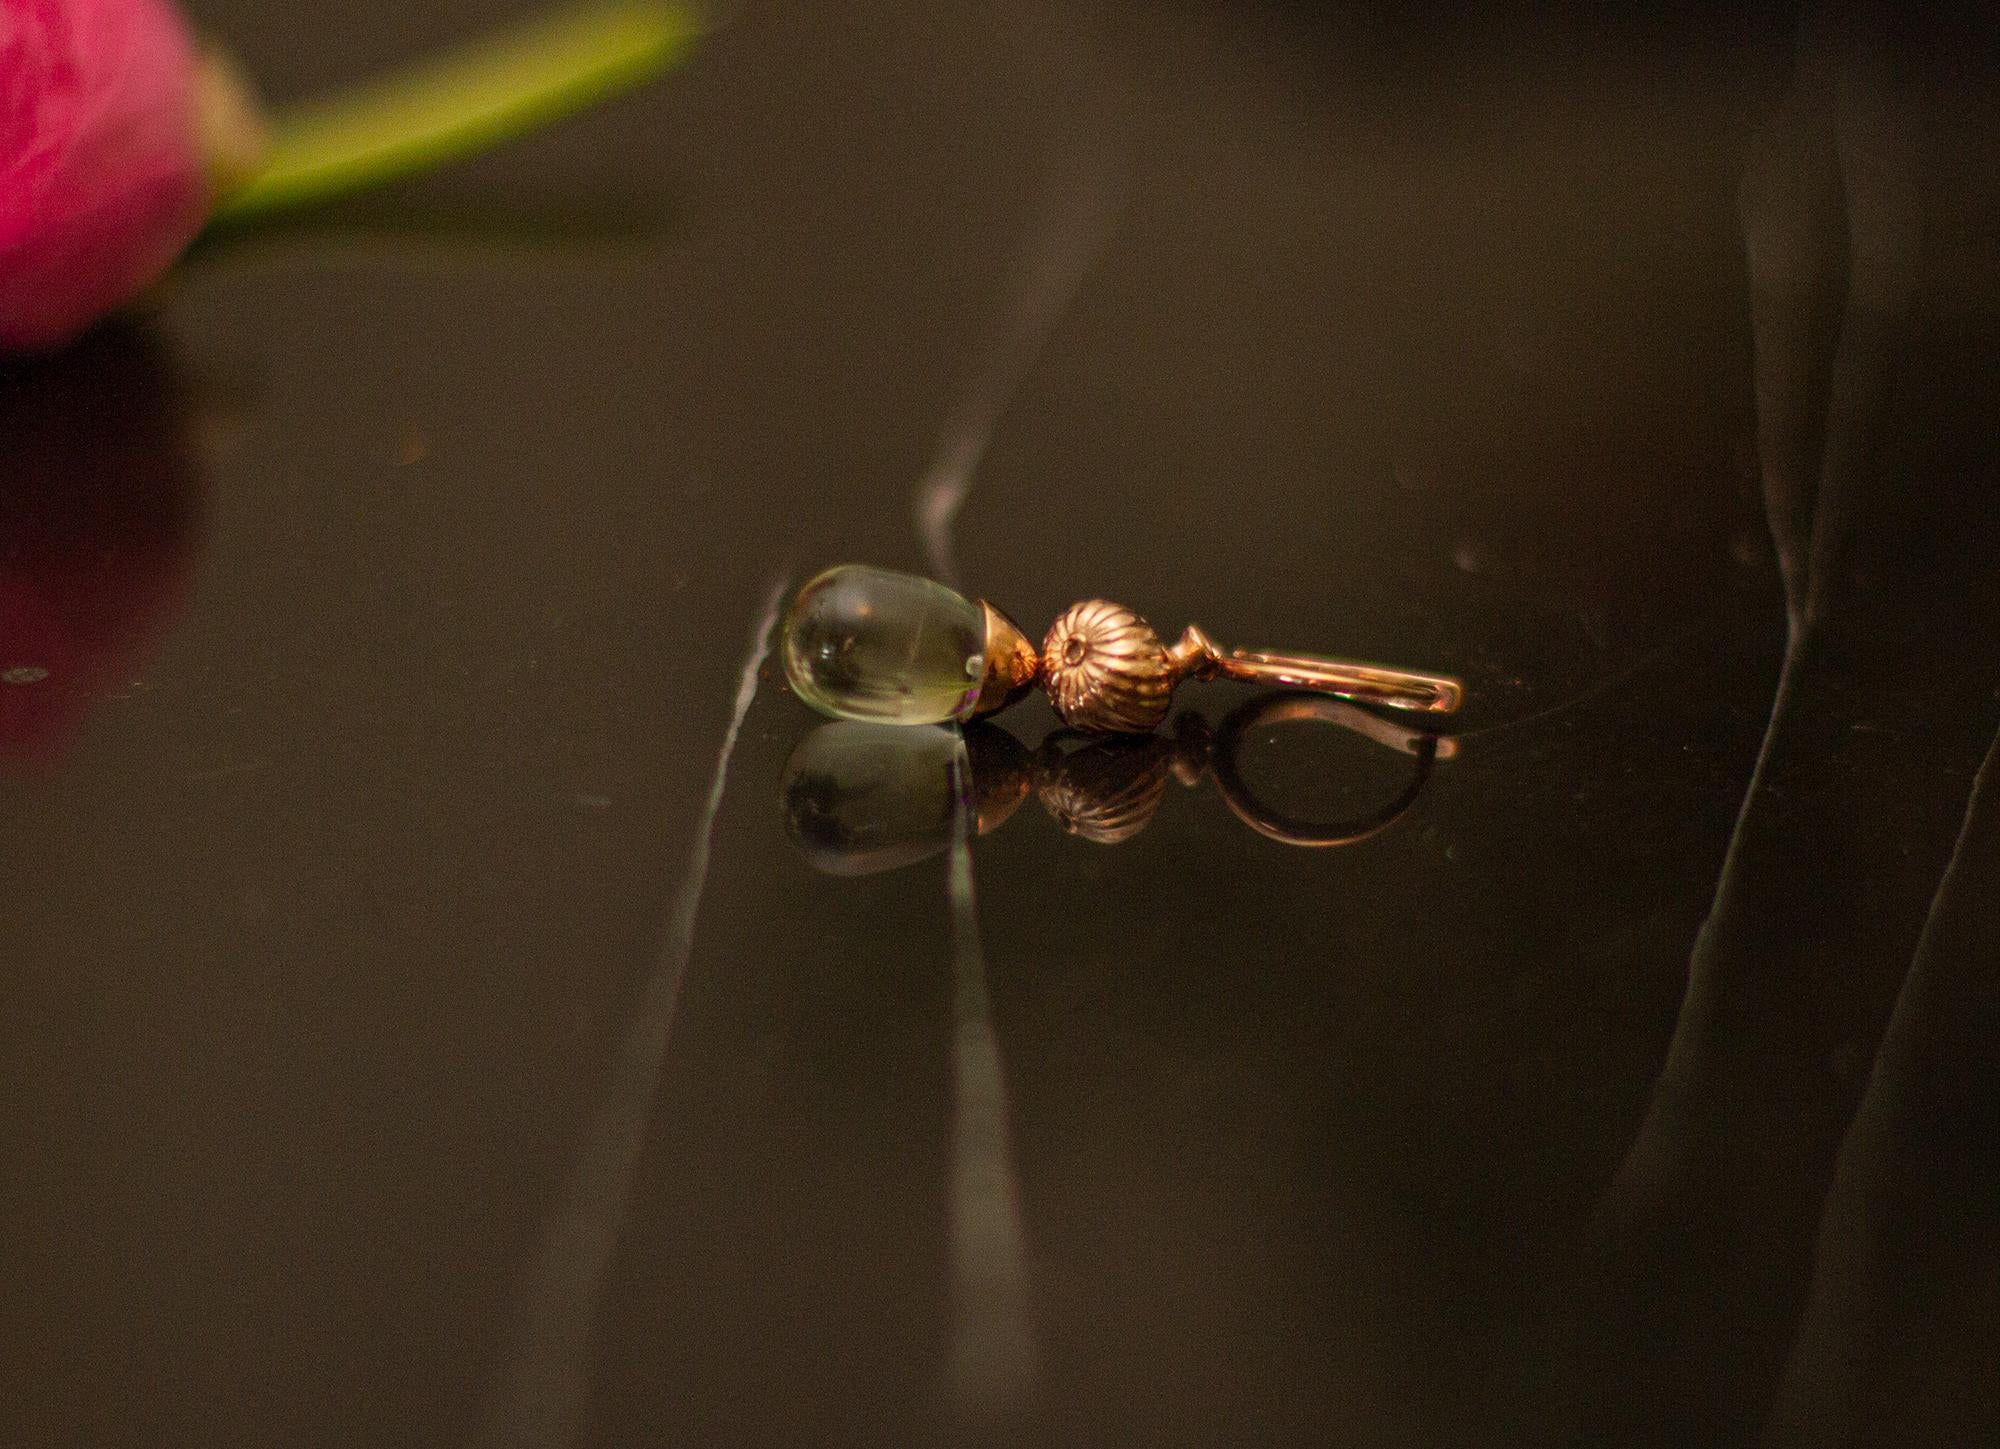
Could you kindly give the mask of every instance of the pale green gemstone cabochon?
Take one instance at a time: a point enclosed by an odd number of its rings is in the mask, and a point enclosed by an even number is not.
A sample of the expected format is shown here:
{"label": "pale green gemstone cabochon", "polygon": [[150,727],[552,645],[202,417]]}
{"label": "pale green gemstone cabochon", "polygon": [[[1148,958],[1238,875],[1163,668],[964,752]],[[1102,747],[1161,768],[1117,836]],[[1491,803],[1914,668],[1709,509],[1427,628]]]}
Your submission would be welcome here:
{"label": "pale green gemstone cabochon", "polygon": [[979,607],[947,587],[922,577],[860,565],[842,565],[824,572],[802,588],[785,618],[783,653],[788,680],[801,699],[825,713],[849,719],[898,724],[926,724],[969,719],[984,676],[985,616]]}

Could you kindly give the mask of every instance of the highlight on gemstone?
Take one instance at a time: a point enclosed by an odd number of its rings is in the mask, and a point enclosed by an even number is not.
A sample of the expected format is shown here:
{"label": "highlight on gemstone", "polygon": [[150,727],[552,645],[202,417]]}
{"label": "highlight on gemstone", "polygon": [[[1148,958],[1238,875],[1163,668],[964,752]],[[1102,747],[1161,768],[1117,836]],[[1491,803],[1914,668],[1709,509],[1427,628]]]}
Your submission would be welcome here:
{"label": "highlight on gemstone", "polygon": [[807,704],[836,717],[895,724],[962,722],[972,716],[985,673],[986,622],[982,609],[943,585],[912,575],[860,565],[842,565],[822,573],[802,589],[786,614],[782,657],[791,687]]}

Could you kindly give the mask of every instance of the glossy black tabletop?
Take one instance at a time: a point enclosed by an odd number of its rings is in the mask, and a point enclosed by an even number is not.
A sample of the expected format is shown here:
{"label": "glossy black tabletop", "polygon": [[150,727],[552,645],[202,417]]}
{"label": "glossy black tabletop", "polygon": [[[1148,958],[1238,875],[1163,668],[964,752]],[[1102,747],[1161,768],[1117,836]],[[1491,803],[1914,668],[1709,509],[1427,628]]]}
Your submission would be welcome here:
{"label": "glossy black tabletop", "polygon": [[[2000,721],[1994,122],[1990,26],[1900,31],[1869,15],[1570,23],[1266,3],[747,3],[662,84],[456,171],[200,249],[146,314],[54,359],[0,369],[0,1266],[0,1443],[32,1445],[1991,1444],[2000,1431],[2000,777],[1978,782]],[[1039,697],[956,739],[819,735],[771,652],[788,591],[843,560],[943,576],[1039,631],[1071,601],[1101,595],[1236,644],[1318,649],[1457,673],[1470,698],[1443,741],[1305,720],[1239,685],[1188,685],[1156,744],[1106,747],[1068,737]],[[465,34],[517,5],[189,3],[280,103]],[[1250,828],[1258,815],[1367,826],[1310,849]]]}

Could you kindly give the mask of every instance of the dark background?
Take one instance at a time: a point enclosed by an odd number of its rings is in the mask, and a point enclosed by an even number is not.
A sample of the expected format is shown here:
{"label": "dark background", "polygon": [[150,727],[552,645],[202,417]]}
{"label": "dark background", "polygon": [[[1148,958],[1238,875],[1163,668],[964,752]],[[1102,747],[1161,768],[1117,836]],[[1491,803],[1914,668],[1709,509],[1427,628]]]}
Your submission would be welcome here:
{"label": "dark background", "polygon": [[[2,615],[41,651],[0,692],[0,1265],[0,1441],[28,1444],[1312,1443],[1991,1443],[1997,1348],[1992,823],[1978,811],[1932,909],[1999,712],[1992,585],[1992,113],[1978,27],[1900,31],[1866,12],[1695,19],[1182,4],[758,4],[658,86],[447,174],[200,251],[140,321],[0,380]],[[767,663],[706,816],[745,654],[774,587],[847,559],[926,570],[912,493],[960,418],[997,414],[954,533],[963,584],[1039,630],[1072,599],[1105,593],[1177,629],[1458,671],[1472,691],[1460,746],[1394,827],[1349,849],[1294,851],[1245,831],[1203,782],[1116,848],[1066,836],[1032,803],[972,849],[983,965],[954,927],[946,855],[858,879],[821,874],[788,838],[779,781],[811,719]],[[279,105],[472,32],[515,5],[189,3]],[[1296,814],[1354,814],[1400,789],[1409,762],[1334,731],[1258,735],[1245,773]],[[981,1238],[951,1196],[967,1145],[967,1063],[991,1044],[1007,1095],[998,1173],[1019,1229]],[[1788,595],[1778,562],[1803,479],[1812,585]],[[1028,748],[1054,725],[1039,699],[1002,718]],[[1242,698],[1221,685],[1179,700],[1212,726]]]}

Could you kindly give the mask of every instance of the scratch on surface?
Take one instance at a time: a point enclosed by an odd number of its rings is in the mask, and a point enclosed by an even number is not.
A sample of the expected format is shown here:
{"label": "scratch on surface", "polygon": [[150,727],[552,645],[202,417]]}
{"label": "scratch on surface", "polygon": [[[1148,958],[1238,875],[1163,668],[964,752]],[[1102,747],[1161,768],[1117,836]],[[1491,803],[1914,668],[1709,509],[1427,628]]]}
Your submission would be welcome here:
{"label": "scratch on surface", "polygon": [[1052,185],[1033,243],[1016,262],[1006,307],[954,410],[946,419],[932,463],[917,484],[913,501],[917,526],[933,576],[955,586],[959,583],[953,535],[957,516],[967,499],[974,473],[1019,383],[1068,307],[1109,234],[1122,197],[1119,155],[1108,135],[1101,134],[1065,148],[1066,164]]}
{"label": "scratch on surface", "polygon": [[956,760],[956,820],[948,869],[954,952],[954,1105],[950,1197],[952,1310],[951,1393],[955,1409],[966,1419],[987,1419],[1020,1406],[1034,1388],[1038,1359],[1030,1311],[1019,1186],[1012,1158],[1004,1069],[994,1026],[978,917],[971,855],[970,760],[961,741]]}
{"label": "scratch on surface", "polygon": [[[952,1320],[948,1388],[952,1412],[965,1424],[992,1424],[1025,1406],[1036,1388],[1038,1355],[1032,1321],[1019,1183],[1013,1160],[1004,1065],[992,1015],[973,874],[970,761],[961,739],[956,762],[956,807],[948,879],[954,958],[953,1112],[949,1217]],[[1007,293],[1010,301],[955,410],[946,419],[933,461],[913,491],[915,521],[933,576],[955,586],[960,581],[954,539],[956,522],[998,420],[1104,245],[1122,198],[1119,159],[1106,129],[1066,148],[1066,163],[1053,184],[1034,243],[1018,260]]]}
{"label": "scratch on surface", "polygon": [[739,676],[733,706],[657,962],[632,1021],[613,1058],[602,1098],[588,1126],[579,1158],[554,1210],[519,1294],[499,1385],[486,1406],[484,1443],[530,1449],[557,1449],[577,1442],[589,1403],[592,1341],[606,1272],[622,1231],[691,950],[729,765],[758,686],[788,582],[781,574],[769,586]]}

